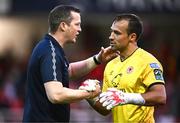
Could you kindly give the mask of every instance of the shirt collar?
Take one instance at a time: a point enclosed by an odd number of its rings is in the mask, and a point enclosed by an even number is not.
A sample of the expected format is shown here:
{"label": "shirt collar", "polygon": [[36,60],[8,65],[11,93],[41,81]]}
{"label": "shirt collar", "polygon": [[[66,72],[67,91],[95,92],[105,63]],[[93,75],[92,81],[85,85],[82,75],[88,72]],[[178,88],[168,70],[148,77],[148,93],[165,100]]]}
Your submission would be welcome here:
{"label": "shirt collar", "polygon": [[55,38],[48,34],[45,34],[45,38],[47,41],[51,41],[54,45],[58,46],[62,53],[65,55],[63,48],[61,46]]}

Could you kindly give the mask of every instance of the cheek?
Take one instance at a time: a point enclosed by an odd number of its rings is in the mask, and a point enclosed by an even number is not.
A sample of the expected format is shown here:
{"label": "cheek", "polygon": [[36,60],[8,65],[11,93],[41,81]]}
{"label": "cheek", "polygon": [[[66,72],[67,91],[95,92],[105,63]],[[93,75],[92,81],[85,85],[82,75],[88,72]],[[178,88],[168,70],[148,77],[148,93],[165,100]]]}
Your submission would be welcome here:
{"label": "cheek", "polygon": [[77,32],[76,26],[75,28],[74,26],[71,30],[71,33],[74,34]]}
{"label": "cheek", "polygon": [[70,29],[69,35],[73,35],[71,36],[75,35],[75,30],[74,29]]}
{"label": "cheek", "polygon": [[118,37],[120,38],[118,39],[120,43],[124,43],[128,42],[128,41],[127,37],[121,36],[122,37]]}
{"label": "cheek", "polygon": [[124,46],[128,43],[128,40],[124,37],[119,37],[118,39],[117,37],[116,44],[119,46],[117,47],[121,46],[119,47]]}

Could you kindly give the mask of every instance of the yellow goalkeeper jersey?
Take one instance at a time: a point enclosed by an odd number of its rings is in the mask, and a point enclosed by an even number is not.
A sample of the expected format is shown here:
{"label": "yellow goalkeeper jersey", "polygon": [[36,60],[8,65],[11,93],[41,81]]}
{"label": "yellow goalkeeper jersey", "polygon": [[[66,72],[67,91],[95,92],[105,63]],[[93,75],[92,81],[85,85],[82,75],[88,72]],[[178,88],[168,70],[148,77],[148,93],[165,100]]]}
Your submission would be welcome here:
{"label": "yellow goalkeeper jersey", "polygon": [[[116,58],[111,61],[106,65],[104,73],[103,84],[103,92],[112,87],[116,88],[124,92],[129,93],[145,93],[149,87],[155,84],[164,84],[163,73],[162,65],[160,63],[155,57],[146,51],[140,48],[138,48],[134,53],[125,60],[122,62],[119,57]],[[128,105],[117,106],[112,109],[114,123],[154,123],[154,116],[153,118],[154,111],[154,107],[152,106],[143,106],[127,104]]]}

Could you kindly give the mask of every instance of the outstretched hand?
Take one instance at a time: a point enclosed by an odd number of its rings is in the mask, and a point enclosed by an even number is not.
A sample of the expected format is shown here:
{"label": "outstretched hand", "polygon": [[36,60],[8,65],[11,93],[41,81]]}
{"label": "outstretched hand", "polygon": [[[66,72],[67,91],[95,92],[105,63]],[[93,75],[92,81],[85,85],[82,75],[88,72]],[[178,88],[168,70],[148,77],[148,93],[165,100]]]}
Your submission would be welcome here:
{"label": "outstretched hand", "polygon": [[106,63],[118,56],[120,53],[117,51],[111,49],[111,46],[110,46],[106,48],[102,47],[101,48],[100,52],[97,54],[97,58],[100,63]]}

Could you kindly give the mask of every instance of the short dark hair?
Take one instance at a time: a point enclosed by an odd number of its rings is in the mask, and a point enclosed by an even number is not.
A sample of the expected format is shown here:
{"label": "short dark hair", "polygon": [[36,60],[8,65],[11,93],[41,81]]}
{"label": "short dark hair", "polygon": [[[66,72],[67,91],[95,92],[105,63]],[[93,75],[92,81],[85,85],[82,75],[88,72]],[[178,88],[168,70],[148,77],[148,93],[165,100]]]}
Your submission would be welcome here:
{"label": "short dark hair", "polygon": [[113,21],[114,22],[120,21],[122,20],[126,20],[130,23],[128,23],[128,27],[127,31],[128,35],[133,34],[131,33],[136,33],[137,37],[137,40],[139,40],[143,32],[143,23],[140,18],[136,15],[135,14],[123,13],[125,14],[121,14],[117,15]]}
{"label": "short dark hair", "polygon": [[57,31],[58,27],[61,22],[66,22],[67,24],[71,24],[70,23],[72,20],[71,12],[73,11],[79,13],[80,13],[80,10],[79,9],[74,7],[75,6],[67,5],[59,5],[57,6],[53,9],[50,11],[48,18],[49,28],[49,32],[54,33]]}

